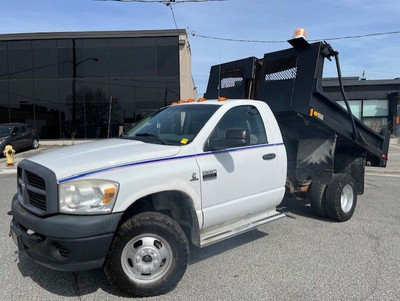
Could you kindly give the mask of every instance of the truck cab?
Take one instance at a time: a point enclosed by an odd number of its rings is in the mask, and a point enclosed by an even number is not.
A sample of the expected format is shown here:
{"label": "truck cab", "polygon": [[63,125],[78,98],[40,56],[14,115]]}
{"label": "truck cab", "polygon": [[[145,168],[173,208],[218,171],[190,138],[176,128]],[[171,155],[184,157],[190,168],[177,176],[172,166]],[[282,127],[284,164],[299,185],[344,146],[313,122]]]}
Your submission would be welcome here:
{"label": "truck cab", "polygon": [[11,232],[21,250],[25,250],[35,261],[50,268],[69,271],[96,268],[104,266],[106,275],[112,284],[136,296],[145,296],[164,293],[173,288],[183,275],[186,268],[189,254],[189,243],[202,247],[251,229],[257,226],[284,216],[275,209],[284,196],[287,168],[286,152],[278,125],[266,102],[247,100],[201,100],[176,103],[151,114],[117,139],[104,140],[61,149],[22,161],[18,167],[18,191],[13,200]]}

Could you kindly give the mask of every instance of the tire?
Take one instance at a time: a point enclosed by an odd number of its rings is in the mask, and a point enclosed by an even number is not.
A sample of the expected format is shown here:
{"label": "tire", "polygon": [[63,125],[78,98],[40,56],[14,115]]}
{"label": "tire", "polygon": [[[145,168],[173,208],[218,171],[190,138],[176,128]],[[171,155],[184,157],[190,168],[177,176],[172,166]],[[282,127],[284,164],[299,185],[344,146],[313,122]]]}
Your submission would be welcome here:
{"label": "tire", "polygon": [[357,201],[356,186],[354,179],[350,175],[346,174],[335,174],[332,179],[330,183],[326,186],[326,196],[325,200],[326,204],[326,209],[328,216],[332,219],[336,221],[343,222],[349,220],[352,216],[355,210],[356,205]]}
{"label": "tire", "polygon": [[32,141],[31,147],[33,148],[31,149],[35,149],[39,148],[39,140],[36,138],[35,137]]}
{"label": "tire", "polygon": [[311,208],[314,214],[320,217],[325,218],[327,217],[327,215],[325,203],[325,197],[326,185],[322,184],[317,181],[314,181],[310,186],[308,190],[308,199],[310,202]]}
{"label": "tire", "polygon": [[121,225],[115,237],[104,266],[105,273],[110,283],[119,289],[135,297],[143,297],[161,295],[166,293],[172,290],[182,278],[187,268],[189,255],[189,243],[182,229],[174,220],[167,216],[159,213],[151,212],[146,212],[137,215],[129,219]]}

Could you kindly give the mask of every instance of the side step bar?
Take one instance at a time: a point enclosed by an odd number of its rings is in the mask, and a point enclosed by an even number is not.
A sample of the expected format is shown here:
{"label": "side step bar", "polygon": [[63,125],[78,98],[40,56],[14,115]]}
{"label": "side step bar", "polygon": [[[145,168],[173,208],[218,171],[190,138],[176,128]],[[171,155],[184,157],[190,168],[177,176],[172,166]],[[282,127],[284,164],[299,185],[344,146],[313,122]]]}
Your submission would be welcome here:
{"label": "side step bar", "polygon": [[257,215],[253,217],[246,217],[242,219],[231,222],[208,229],[207,228],[205,232],[201,233],[200,242],[200,247],[204,247],[218,242],[223,240],[243,233],[251,230],[259,226],[278,219],[282,218],[286,216],[284,213],[279,213],[275,211],[269,212]]}

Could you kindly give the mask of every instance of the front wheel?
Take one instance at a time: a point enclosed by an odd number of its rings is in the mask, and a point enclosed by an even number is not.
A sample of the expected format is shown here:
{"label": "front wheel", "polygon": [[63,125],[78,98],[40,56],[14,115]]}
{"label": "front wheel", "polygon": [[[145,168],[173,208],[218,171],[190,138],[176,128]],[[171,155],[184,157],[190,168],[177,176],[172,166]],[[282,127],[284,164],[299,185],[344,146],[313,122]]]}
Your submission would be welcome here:
{"label": "front wheel", "polygon": [[330,218],[337,221],[342,222],[349,220],[352,216],[355,210],[357,199],[356,189],[356,185],[354,179],[350,175],[346,174],[335,174],[332,179],[330,183],[326,186],[326,197],[325,204],[327,213]]}
{"label": "front wheel", "polygon": [[31,145],[32,149],[36,149],[39,148],[39,140],[36,138],[35,137],[32,141]]}
{"label": "front wheel", "polygon": [[173,220],[169,217],[160,213],[150,212],[146,212],[137,215],[127,220],[120,228],[113,242],[108,256],[105,263],[105,273],[108,279],[115,287],[136,297],[154,296],[164,294],[172,290],[177,284],[183,276],[187,267],[189,255],[189,245],[186,237],[181,227]]}

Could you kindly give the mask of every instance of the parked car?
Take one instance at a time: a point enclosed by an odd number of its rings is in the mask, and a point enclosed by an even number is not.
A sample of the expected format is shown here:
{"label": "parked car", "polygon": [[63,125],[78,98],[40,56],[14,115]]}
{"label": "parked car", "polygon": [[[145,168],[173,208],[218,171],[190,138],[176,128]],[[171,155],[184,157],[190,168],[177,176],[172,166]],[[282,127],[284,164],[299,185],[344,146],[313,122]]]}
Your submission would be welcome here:
{"label": "parked car", "polygon": [[31,126],[27,124],[17,123],[4,123],[0,125],[0,147],[1,155],[6,145],[11,145],[17,151],[31,148],[36,149],[39,147],[39,137],[37,131]]}

